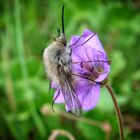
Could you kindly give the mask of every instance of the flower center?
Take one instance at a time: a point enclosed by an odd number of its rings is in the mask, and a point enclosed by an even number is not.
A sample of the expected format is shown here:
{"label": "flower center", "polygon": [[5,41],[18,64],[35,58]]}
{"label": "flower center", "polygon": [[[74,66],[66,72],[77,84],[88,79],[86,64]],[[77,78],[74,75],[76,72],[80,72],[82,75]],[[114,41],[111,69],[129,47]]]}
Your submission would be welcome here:
{"label": "flower center", "polygon": [[104,70],[102,66],[100,65],[93,65],[92,63],[88,62],[82,62],[81,64],[81,68],[85,69],[86,71],[84,73],[86,77],[87,75],[90,79],[94,80],[98,78],[99,76],[99,75],[103,74]]}

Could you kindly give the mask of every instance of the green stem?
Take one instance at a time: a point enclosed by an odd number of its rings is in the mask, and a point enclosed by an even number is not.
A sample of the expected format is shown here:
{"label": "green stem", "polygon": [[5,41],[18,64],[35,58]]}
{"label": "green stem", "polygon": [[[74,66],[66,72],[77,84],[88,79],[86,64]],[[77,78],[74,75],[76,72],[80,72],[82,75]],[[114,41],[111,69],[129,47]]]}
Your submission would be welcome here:
{"label": "green stem", "polygon": [[110,84],[107,84],[106,87],[108,90],[112,98],[116,113],[118,120],[119,130],[120,136],[120,140],[124,140],[124,136],[123,127],[123,122],[121,112],[116,99],[115,94],[115,93],[112,88]]}

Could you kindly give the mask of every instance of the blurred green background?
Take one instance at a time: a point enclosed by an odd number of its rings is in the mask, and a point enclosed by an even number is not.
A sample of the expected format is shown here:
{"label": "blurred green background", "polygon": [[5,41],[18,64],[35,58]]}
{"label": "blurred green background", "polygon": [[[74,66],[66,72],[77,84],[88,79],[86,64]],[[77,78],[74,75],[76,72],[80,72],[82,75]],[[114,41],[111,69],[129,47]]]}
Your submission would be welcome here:
{"label": "blurred green background", "polygon": [[[1,0],[0,3],[0,81],[0,140],[43,140],[48,139],[52,131],[58,129],[65,130],[66,135],[71,134],[75,137],[76,140],[118,140],[119,138],[117,121],[111,98],[105,88],[103,88],[100,96],[100,100],[96,108],[88,112],[84,112],[81,119],[76,119],[65,112],[64,105],[55,105],[55,114],[51,110],[51,106],[53,94],[48,94],[48,81],[45,75],[42,59],[43,50],[49,45],[57,34],[57,27],[61,27],[61,8],[64,3],[65,5],[65,26],[67,39],[68,41],[73,34],[81,34],[84,29],[88,28],[98,33],[100,39],[109,56],[109,59],[112,60],[111,66],[110,81],[115,91],[118,102],[122,112],[125,128],[125,132],[126,140],[140,140],[140,80],[140,0],[116,0],[115,2],[112,0],[88,0],[84,1],[80,0],[12,0]],[[63,136],[58,136],[60,140],[67,139]]]}

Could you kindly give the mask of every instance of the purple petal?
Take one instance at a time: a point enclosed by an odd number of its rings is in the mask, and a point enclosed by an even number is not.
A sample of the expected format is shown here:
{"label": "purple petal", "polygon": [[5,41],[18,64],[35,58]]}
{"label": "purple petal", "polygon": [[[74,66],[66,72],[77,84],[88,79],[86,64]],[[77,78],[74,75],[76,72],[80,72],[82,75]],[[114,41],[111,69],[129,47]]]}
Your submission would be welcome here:
{"label": "purple petal", "polygon": [[[78,46],[83,42],[81,42],[82,41],[82,38],[79,40],[79,38],[80,36],[77,35],[74,35],[71,37],[71,39],[70,39],[70,45],[72,48],[76,46]],[[78,40],[79,40],[79,41]],[[74,44],[75,44],[75,45]]]}
{"label": "purple petal", "polygon": [[55,89],[59,88],[58,87],[58,86],[55,82],[51,82],[51,87]]}
{"label": "purple petal", "polygon": [[[72,48],[72,58],[73,62],[80,61],[80,60],[85,61],[89,60],[91,61],[93,60],[93,56],[99,54],[99,55],[104,54],[106,57],[107,58],[105,51],[104,51],[101,43],[96,33],[90,40],[88,40],[88,42],[87,39],[88,39],[93,35],[94,33],[90,31],[87,28],[83,33],[82,37],[80,39]],[[79,38],[79,36],[72,36],[71,40],[70,41],[70,45],[74,44]],[[83,43],[85,42],[86,40],[87,42],[84,45]],[[78,45],[82,44],[83,44],[83,45],[81,46]]]}
{"label": "purple petal", "polygon": [[[100,41],[97,34],[96,34],[87,42],[87,46],[88,45],[101,52],[106,54]],[[84,35],[83,39],[87,40],[85,39],[89,38],[89,35],[90,37],[93,33],[94,35],[94,33],[87,29],[83,32],[83,37]]]}
{"label": "purple petal", "polygon": [[104,80],[108,75],[110,71],[110,64],[109,66],[106,62],[105,64],[104,62],[103,67],[104,72],[101,74],[99,76],[95,81],[98,82],[100,82]]}
{"label": "purple petal", "polygon": [[[100,41],[97,34],[87,29],[83,32],[83,33],[80,40],[79,39],[78,43],[77,43],[71,48],[75,48],[86,41],[87,41],[86,44],[87,45],[91,47],[96,50],[97,50],[102,53],[106,54]],[[70,45],[74,44],[78,39],[80,36],[72,36],[71,40],[70,41]],[[95,34],[89,41],[88,39],[94,34]]]}
{"label": "purple petal", "polygon": [[[64,99],[61,91],[59,93],[59,90],[56,90],[54,96],[53,100],[54,98],[55,100],[55,103],[64,103]],[[57,98],[56,97],[57,95]],[[56,99],[55,99],[55,98],[56,98]]]}
{"label": "purple petal", "polygon": [[79,83],[79,86],[77,90],[78,97],[79,99],[83,110],[90,110],[95,107],[99,99],[100,89],[100,85],[98,84],[92,83],[91,84],[88,80],[84,79]]}
{"label": "purple petal", "polygon": [[86,38],[89,36],[90,36],[95,33],[89,30],[90,29],[85,29],[82,36]]}
{"label": "purple petal", "polygon": [[[91,67],[95,68],[94,67],[95,63],[97,62],[102,65],[100,66],[103,70],[103,73],[100,74],[96,80],[97,82],[101,82],[102,81],[108,76],[110,69],[110,67],[107,61],[108,61],[107,55],[106,54],[98,37],[96,33],[89,41],[88,41],[83,45],[82,46],[78,46],[82,41],[82,43],[84,42],[91,36],[94,34],[94,33],[87,29],[83,32],[83,33],[81,38],[79,42],[75,45],[72,48],[72,62],[74,63],[72,67],[73,71],[77,73],[83,73],[87,72],[92,73],[91,71],[87,71],[87,70],[82,68],[80,64],[86,61],[94,61],[92,62],[91,63]],[[78,40],[76,39],[80,38],[77,36],[73,36],[71,39],[70,44],[72,44]],[[77,62],[82,62],[80,63],[75,63]],[[102,62],[102,61],[106,61],[107,62]]]}
{"label": "purple petal", "polygon": [[90,89],[89,93],[85,93],[83,92],[79,95],[79,99],[82,104],[82,109],[85,110],[89,110],[93,109],[96,105],[99,99],[100,87],[99,85],[95,85],[97,86],[92,86],[91,91]]}

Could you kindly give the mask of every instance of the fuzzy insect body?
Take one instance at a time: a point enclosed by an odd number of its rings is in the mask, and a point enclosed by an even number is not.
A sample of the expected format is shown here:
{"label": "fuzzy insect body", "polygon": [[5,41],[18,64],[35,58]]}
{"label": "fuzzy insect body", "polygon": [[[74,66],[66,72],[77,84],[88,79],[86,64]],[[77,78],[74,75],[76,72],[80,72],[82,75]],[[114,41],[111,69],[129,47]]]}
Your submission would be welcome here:
{"label": "fuzzy insect body", "polygon": [[71,67],[71,50],[69,46],[67,44],[66,46],[66,41],[65,37],[63,33],[61,33],[60,36],[55,39],[45,50],[43,56],[44,65],[46,70],[46,72],[51,81],[58,85],[60,89],[60,92],[62,92],[66,105],[69,109],[69,111],[76,115],[76,116],[80,116],[81,112],[81,106],[78,98],[75,92],[76,86],[76,84],[73,77],[71,73],[72,72]]}

